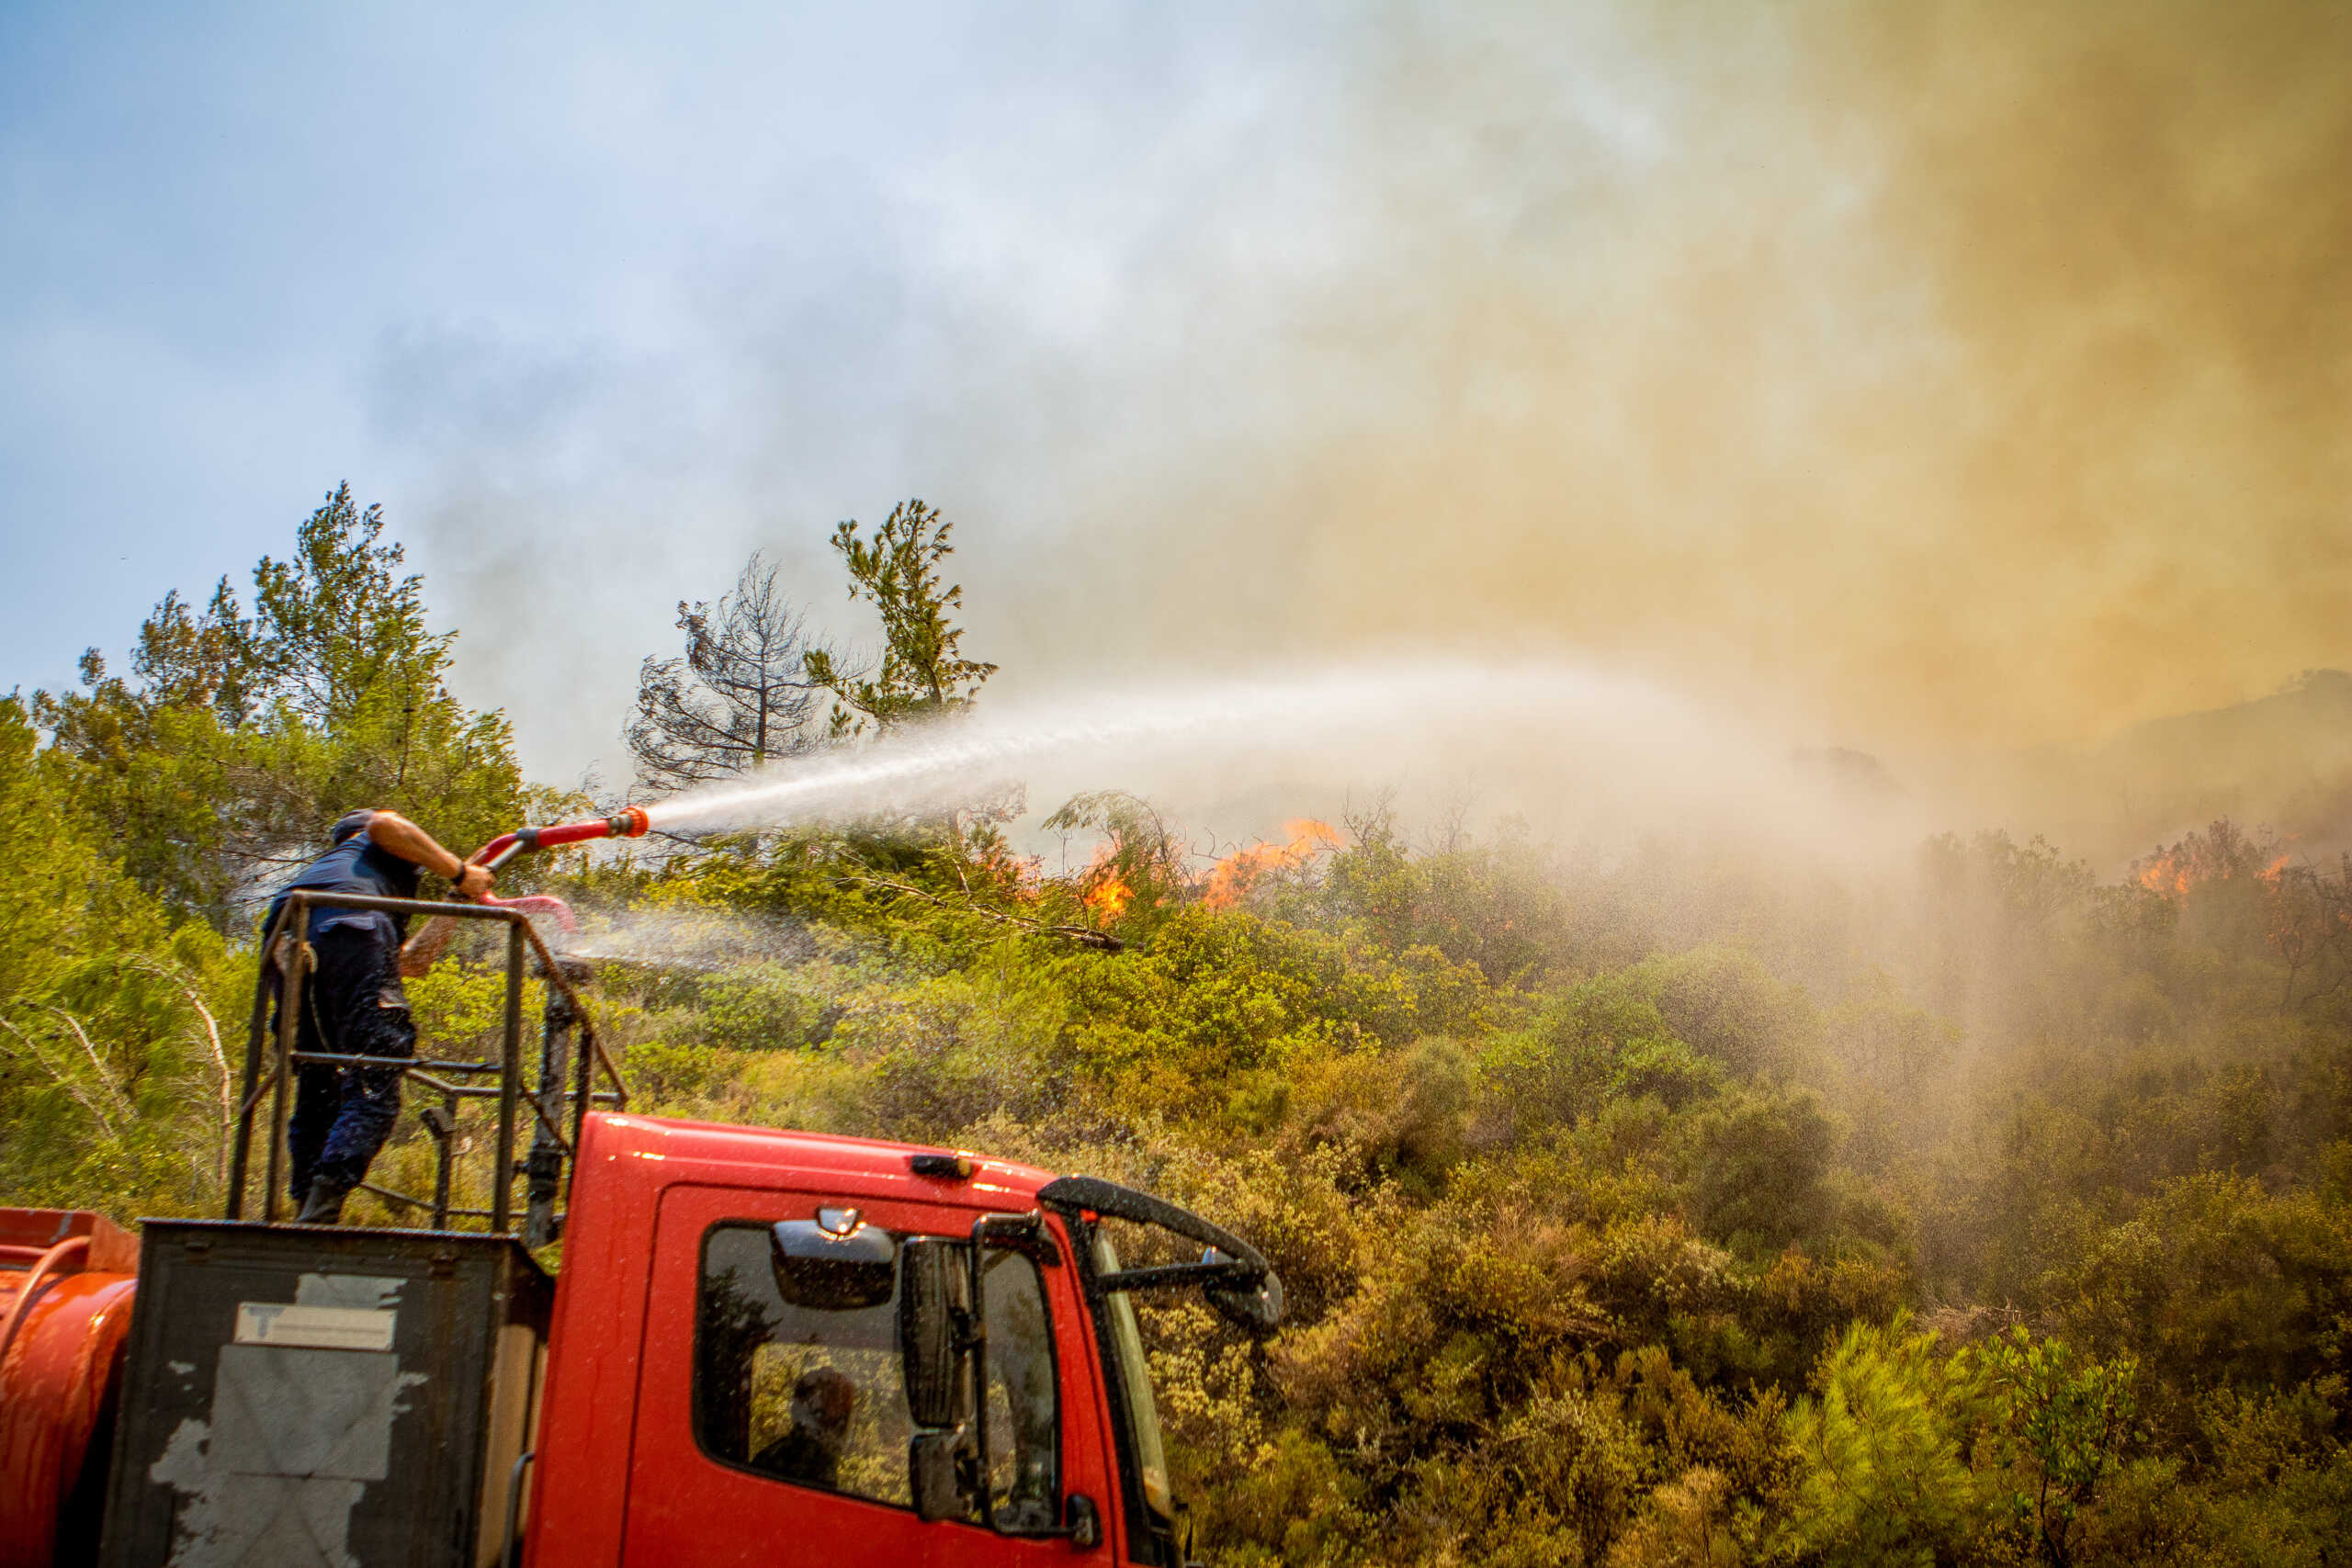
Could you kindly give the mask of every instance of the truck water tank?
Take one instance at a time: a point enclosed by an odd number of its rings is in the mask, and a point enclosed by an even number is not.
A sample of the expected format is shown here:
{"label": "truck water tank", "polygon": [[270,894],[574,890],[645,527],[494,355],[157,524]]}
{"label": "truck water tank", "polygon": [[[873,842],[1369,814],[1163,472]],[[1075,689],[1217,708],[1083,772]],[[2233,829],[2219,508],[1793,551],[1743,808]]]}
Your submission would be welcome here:
{"label": "truck water tank", "polygon": [[553,1283],[513,1238],[498,1235],[153,1220],[144,1226],[139,1316],[133,1327],[101,1561],[108,1568],[162,1568],[168,1563],[245,1562],[368,1568],[422,1563],[479,1568],[500,1560],[517,1459],[529,1444]]}
{"label": "truck water tank", "polygon": [[51,1562],[87,1562],[96,1551],[123,1348],[130,1316],[139,1245],[136,1238],[92,1212],[0,1208],[0,1568],[51,1568]]}

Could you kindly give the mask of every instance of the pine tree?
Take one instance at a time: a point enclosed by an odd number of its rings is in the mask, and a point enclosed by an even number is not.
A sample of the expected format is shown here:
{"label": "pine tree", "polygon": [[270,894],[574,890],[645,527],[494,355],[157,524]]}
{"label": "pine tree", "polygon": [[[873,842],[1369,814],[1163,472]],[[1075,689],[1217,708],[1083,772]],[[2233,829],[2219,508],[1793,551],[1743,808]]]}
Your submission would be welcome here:
{"label": "pine tree", "polygon": [[842,669],[826,650],[811,650],[807,659],[808,676],[836,698],[835,730],[853,733],[870,724],[884,729],[967,706],[998,666],[960,657],[961,631],[946,614],[961,606],[962,585],[944,583],[939,566],[952,552],[952,525],[918,498],[898,504],[869,542],[854,520],[840,523],[831,541],[851,573],[850,596],[872,604],[882,620],[886,649],[875,678]]}

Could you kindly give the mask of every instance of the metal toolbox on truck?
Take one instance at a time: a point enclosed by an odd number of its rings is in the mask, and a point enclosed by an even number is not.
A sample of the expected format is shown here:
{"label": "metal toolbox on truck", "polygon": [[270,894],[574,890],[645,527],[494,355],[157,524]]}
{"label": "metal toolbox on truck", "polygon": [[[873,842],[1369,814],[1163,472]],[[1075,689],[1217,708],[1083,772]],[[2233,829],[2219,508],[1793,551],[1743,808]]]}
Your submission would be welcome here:
{"label": "metal toolbox on truck", "polygon": [[513,1237],[435,1232],[291,1227],[215,1221],[150,1221],[147,1224],[103,1530],[105,1568],[483,1568],[503,1552],[517,1459],[530,1444],[554,1285]]}

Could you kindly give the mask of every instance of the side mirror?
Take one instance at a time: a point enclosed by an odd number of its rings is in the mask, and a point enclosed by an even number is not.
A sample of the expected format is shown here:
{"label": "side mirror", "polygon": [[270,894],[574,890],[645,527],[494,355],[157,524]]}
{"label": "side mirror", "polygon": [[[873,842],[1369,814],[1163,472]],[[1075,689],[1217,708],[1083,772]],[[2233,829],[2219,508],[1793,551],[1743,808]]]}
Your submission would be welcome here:
{"label": "side mirror", "polygon": [[918,1237],[905,1241],[899,1254],[899,1337],[903,1359],[903,1377],[910,1420],[919,1428],[956,1428],[954,1433],[925,1432],[915,1439],[918,1449],[934,1436],[959,1436],[972,1411],[973,1388],[967,1348],[973,1328],[967,1247],[944,1238]]}
{"label": "side mirror", "polygon": [[1246,1332],[1261,1337],[1270,1334],[1282,1323],[1285,1309],[1283,1291],[1278,1276],[1269,1269],[1250,1288],[1209,1286],[1203,1292],[1208,1303],[1224,1317]]}
{"label": "side mirror", "polygon": [[1081,1494],[1072,1494],[1067,1498],[1065,1507],[1065,1525],[1073,1546],[1080,1549],[1090,1549],[1100,1543],[1102,1537],[1100,1514],[1092,1499]]}
{"label": "side mirror", "polygon": [[913,1511],[920,1521],[927,1523],[946,1519],[969,1519],[971,1509],[969,1489],[967,1484],[967,1434],[962,1429],[919,1431],[909,1443],[909,1474]]}

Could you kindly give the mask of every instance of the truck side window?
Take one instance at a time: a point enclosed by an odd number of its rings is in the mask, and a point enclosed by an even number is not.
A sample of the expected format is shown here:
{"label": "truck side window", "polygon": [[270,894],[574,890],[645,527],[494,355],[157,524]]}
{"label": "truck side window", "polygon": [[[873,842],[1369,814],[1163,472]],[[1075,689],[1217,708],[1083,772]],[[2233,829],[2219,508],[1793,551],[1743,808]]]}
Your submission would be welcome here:
{"label": "truck side window", "polygon": [[1012,1530],[1050,1529],[1059,1522],[1058,1414],[1051,1326],[1036,1264],[1018,1252],[989,1250],[983,1262],[988,1341],[987,1391],[990,1440],[990,1495],[1001,1527]]}
{"label": "truck side window", "polygon": [[696,1437],[711,1458],[783,1481],[903,1507],[910,1506],[906,1458],[911,1431],[897,1338],[896,1237],[865,1226],[865,1246],[840,1259],[786,1258],[775,1245],[771,1225],[724,1222],[705,1234],[697,1306],[694,1414]]}

